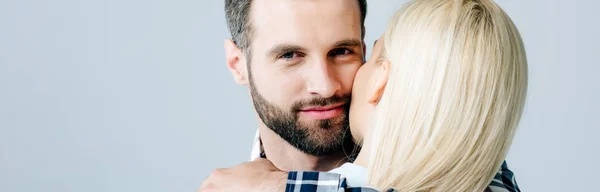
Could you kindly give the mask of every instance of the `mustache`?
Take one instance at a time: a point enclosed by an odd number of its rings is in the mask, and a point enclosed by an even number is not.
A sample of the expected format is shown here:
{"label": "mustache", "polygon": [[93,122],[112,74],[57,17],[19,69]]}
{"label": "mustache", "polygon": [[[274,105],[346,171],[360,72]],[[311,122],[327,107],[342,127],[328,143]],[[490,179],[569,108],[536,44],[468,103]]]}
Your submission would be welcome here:
{"label": "mustache", "polygon": [[342,95],[342,96],[335,95],[331,97],[327,98],[320,97],[308,99],[306,100],[302,100],[294,103],[291,108],[292,112],[297,112],[301,111],[302,108],[306,106],[316,106],[314,107],[327,106],[342,103],[344,103],[344,107],[347,108],[349,107],[351,97],[350,93],[346,95]]}

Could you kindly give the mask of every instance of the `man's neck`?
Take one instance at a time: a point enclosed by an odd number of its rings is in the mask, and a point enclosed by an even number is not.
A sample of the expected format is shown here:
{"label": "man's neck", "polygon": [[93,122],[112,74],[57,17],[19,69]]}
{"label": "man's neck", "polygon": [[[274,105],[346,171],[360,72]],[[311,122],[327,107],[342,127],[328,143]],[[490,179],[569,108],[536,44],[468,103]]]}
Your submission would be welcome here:
{"label": "man's neck", "polygon": [[343,153],[319,157],[306,154],[293,146],[283,139],[269,128],[265,126],[261,121],[259,127],[259,132],[265,154],[270,161],[279,169],[287,171],[328,171],[339,166],[345,162],[345,156]]}

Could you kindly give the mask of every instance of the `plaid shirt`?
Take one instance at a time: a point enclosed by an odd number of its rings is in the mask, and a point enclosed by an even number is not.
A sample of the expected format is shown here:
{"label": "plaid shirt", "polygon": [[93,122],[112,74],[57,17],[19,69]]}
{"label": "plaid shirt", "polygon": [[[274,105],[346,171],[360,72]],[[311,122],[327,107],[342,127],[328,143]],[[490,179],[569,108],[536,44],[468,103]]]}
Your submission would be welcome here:
{"label": "plaid shirt", "polygon": [[[292,171],[288,173],[288,179],[286,185],[286,192],[379,192],[378,190],[368,187],[348,187],[345,176],[340,174],[328,172],[296,171]],[[514,174],[508,167],[506,161],[504,161],[499,170],[490,184],[485,190],[485,192],[521,192],[517,184]],[[255,141],[252,151],[251,161],[257,158],[266,158],[260,140],[257,130]],[[395,192],[395,189],[388,189],[384,192]]]}
{"label": "plaid shirt", "polygon": [[[294,171],[288,173],[288,179],[286,185],[286,192],[379,192],[378,190],[368,187],[349,187],[347,184],[346,178],[342,175],[336,173],[324,172]],[[489,186],[485,190],[485,192],[520,192],[513,174],[508,168],[506,162],[504,162]],[[386,192],[397,192],[393,189],[387,189]]]}

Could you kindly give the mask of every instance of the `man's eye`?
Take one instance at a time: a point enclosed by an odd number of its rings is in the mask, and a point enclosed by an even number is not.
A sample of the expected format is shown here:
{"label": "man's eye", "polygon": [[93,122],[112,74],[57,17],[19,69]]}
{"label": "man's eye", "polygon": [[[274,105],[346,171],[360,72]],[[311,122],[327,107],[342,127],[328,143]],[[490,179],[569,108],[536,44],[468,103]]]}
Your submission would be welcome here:
{"label": "man's eye", "polygon": [[335,49],[331,51],[331,55],[333,56],[342,55],[346,55],[351,53],[351,50],[344,48],[337,48],[339,49]]}
{"label": "man's eye", "polygon": [[285,53],[280,56],[281,59],[293,59],[293,58],[298,56],[299,55],[295,52],[287,52],[289,53]]}

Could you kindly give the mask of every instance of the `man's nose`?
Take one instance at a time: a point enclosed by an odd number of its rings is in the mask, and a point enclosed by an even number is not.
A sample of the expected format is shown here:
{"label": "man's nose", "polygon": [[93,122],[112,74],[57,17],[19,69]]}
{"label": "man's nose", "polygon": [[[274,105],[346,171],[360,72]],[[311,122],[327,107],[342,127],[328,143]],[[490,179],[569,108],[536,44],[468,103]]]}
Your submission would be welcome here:
{"label": "man's nose", "polygon": [[308,72],[307,87],[307,91],[312,95],[319,95],[320,97],[327,98],[334,96],[341,88],[341,85],[335,71],[334,65],[325,60],[317,63],[316,62]]}

